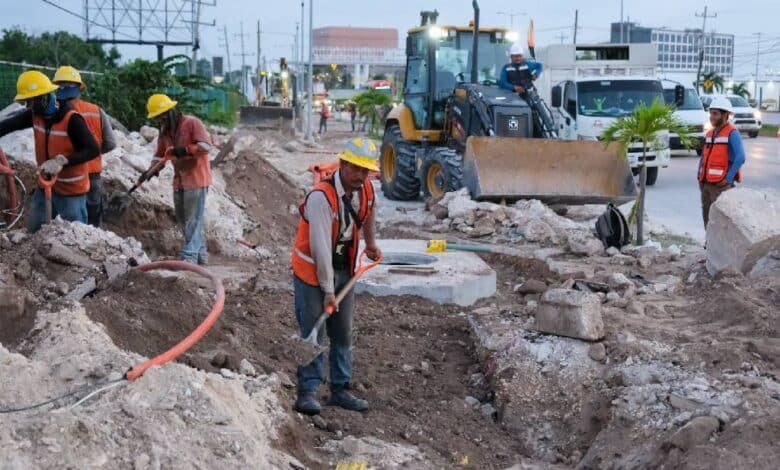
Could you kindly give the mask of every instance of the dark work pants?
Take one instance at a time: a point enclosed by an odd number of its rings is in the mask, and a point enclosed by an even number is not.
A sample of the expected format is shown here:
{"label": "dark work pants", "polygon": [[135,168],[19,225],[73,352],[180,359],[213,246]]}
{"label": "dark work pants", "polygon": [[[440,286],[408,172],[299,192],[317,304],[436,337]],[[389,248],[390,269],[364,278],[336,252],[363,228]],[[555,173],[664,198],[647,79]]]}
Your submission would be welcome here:
{"label": "dark work pants", "polygon": [[705,230],[707,226],[709,218],[709,212],[711,207],[722,193],[732,188],[734,184],[720,187],[715,184],[704,182],[700,182],[702,212]]}
{"label": "dark work pants", "polygon": [[[320,329],[317,342],[322,343],[324,336],[323,330],[327,330],[327,334],[330,340],[329,365],[331,390],[339,390],[347,387],[351,379],[352,373],[352,337],[351,332],[354,307],[354,294],[351,290],[339,305],[339,310],[330,316],[327,320],[324,327]],[[320,287],[310,286],[294,276],[294,295],[295,311],[301,334],[304,338],[310,334],[316,320],[323,312],[324,293]],[[315,393],[324,379],[324,359],[322,353],[310,363],[297,368],[298,394]],[[336,271],[334,274],[336,293],[349,281],[350,277],[349,271]]]}
{"label": "dark work pants", "polygon": [[88,224],[96,227],[100,227],[102,219],[103,207],[103,187],[100,173],[94,173],[89,175],[90,183],[90,189],[86,197],[86,201]]}

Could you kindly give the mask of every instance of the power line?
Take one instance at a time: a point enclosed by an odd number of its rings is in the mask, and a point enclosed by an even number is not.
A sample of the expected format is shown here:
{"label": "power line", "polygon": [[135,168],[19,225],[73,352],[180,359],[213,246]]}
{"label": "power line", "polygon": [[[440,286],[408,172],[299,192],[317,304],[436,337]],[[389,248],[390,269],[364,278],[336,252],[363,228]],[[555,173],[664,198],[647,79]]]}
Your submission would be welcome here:
{"label": "power line", "polygon": [[705,54],[705,40],[704,40],[706,28],[706,22],[707,18],[713,18],[717,17],[717,13],[714,13],[708,16],[708,9],[705,4],[704,10],[702,14],[696,13],[695,16],[702,18],[702,25],[700,37],[699,54],[699,58],[698,62],[696,78],[695,83],[695,88],[698,92],[699,89],[701,72]]}

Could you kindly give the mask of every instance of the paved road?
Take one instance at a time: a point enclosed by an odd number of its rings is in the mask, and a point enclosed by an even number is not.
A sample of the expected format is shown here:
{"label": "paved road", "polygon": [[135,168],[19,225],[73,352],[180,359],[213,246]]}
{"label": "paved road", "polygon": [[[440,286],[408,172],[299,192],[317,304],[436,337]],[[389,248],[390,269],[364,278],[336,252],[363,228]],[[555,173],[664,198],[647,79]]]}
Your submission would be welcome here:
{"label": "paved road", "polygon": [[[648,213],[653,220],[666,226],[676,233],[687,233],[694,239],[703,241],[705,236],[701,218],[700,197],[696,176],[698,165],[698,158],[694,156],[673,157],[670,167],[661,170],[656,185],[648,188],[647,207]],[[743,186],[758,189],[772,188],[780,191],[780,139],[764,137],[749,139],[745,135],[744,139],[747,157],[747,162],[743,169]]]}

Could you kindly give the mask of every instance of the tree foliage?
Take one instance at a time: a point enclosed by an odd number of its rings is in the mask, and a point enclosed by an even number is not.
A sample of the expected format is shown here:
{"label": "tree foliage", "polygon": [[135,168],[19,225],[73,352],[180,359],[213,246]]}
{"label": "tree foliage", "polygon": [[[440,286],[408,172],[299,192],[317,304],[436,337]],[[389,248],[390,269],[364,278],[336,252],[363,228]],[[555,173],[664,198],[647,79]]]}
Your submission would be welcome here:
{"label": "tree foliage", "polygon": [[372,89],[357,95],[353,99],[357,106],[357,111],[361,117],[368,117],[370,126],[369,134],[373,134],[383,116],[382,109],[392,105],[392,100],[391,96]]}
{"label": "tree foliage", "polygon": [[751,95],[747,88],[746,82],[734,83],[730,88],[729,88],[732,94],[743,97],[743,98],[748,99],[752,96]]}
{"label": "tree foliage", "polygon": [[715,72],[707,72],[702,75],[701,83],[703,89],[706,94],[712,94],[715,90],[719,93],[723,92],[724,86],[724,82],[723,77]]}
{"label": "tree foliage", "polygon": [[86,42],[77,36],[64,31],[60,31],[51,33],[47,32],[37,36],[32,36],[18,29],[4,29],[0,44],[0,60],[56,67],[63,65],[71,65],[79,69],[95,71],[99,72],[117,66],[120,55],[114,46],[106,52],[100,44]]}
{"label": "tree foliage", "polygon": [[640,141],[643,145],[643,157],[640,163],[640,193],[632,210],[632,216],[636,213],[637,231],[636,244],[643,245],[643,224],[646,189],[646,180],[647,170],[645,164],[648,149],[653,150],[661,150],[664,146],[659,136],[660,133],[667,132],[677,134],[683,147],[689,149],[693,147],[695,143],[691,134],[694,130],[675,117],[672,105],[665,105],[662,101],[657,99],[649,107],[642,103],[629,115],[618,119],[605,129],[601,138],[606,142],[618,142],[625,156],[630,145]]}

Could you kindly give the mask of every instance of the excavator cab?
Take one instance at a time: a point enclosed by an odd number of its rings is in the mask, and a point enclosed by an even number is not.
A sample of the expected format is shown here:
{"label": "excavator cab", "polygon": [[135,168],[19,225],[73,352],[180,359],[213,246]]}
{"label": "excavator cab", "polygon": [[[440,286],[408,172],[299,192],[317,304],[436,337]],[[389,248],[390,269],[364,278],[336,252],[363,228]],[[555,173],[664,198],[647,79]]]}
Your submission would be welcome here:
{"label": "excavator cab", "polygon": [[[509,62],[509,50],[518,37],[517,33],[501,28],[479,28],[479,5],[474,1],[474,19],[467,27],[437,25],[438,12],[422,11],[420,25],[409,30],[406,42],[407,63],[405,76],[404,103],[394,108],[387,116],[381,152],[381,186],[386,197],[399,200],[417,199],[421,194],[436,198],[465,186],[476,200],[512,200],[528,198],[571,203],[625,202],[635,197],[636,189],[626,160],[621,157],[617,146],[606,146],[599,142],[577,142],[576,148],[557,140],[552,114],[537,94],[529,93],[522,97],[498,86],[502,67]],[[589,164],[597,171],[609,170],[594,177],[587,169]],[[562,180],[576,183],[567,188],[557,184]]]}

